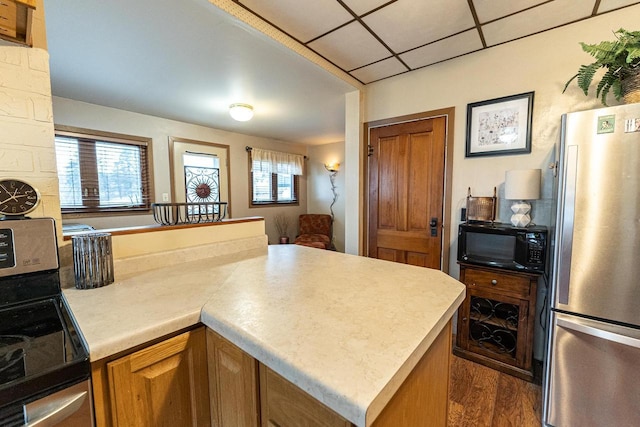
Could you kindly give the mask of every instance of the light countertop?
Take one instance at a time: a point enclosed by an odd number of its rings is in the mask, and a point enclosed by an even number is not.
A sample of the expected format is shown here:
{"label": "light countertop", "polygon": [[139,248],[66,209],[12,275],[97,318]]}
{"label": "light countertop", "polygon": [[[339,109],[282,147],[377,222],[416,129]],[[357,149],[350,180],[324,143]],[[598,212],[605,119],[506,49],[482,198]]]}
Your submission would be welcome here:
{"label": "light countertop", "polygon": [[127,275],[106,287],[91,290],[63,289],[64,294],[89,348],[91,360],[95,361],[186,327],[202,322],[357,426],[369,426],[453,315],[464,298],[464,286],[456,280],[438,271],[294,245],[274,245],[264,249],[253,249],[231,255],[200,259]]}

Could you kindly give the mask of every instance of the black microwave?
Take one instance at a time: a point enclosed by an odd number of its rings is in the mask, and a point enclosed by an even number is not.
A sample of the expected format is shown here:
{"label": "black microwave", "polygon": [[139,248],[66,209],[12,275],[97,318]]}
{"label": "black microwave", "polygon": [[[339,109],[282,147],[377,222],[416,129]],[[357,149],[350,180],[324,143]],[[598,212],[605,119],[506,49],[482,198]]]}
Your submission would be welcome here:
{"label": "black microwave", "polygon": [[465,223],[459,225],[458,242],[458,261],[473,264],[519,271],[544,272],[545,268],[547,241],[547,231],[546,227],[539,226],[523,228],[514,227],[508,224],[492,223]]}

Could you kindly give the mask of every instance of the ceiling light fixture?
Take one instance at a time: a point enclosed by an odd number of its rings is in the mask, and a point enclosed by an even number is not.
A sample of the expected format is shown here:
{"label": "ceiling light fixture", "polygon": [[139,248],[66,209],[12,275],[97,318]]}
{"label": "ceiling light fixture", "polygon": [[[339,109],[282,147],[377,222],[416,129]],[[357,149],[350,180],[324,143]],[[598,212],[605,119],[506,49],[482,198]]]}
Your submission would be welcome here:
{"label": "ceiling light fixture", "polygon": [[229,112],[232,118],[238,121],[247,121],[252,118],[254,113],[251,105],[243,103],[234,103],[229,106]]}

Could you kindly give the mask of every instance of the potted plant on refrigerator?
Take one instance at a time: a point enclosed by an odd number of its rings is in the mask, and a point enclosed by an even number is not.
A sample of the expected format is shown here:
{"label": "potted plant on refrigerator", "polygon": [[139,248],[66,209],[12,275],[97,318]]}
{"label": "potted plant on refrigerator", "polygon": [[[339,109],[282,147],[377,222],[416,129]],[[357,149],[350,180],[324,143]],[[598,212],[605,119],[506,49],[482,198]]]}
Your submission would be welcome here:
{"label": "potted plant on refrigerator", "polygon": [[288,230],[290,225],[290,219],[286,214],[282,213],[277,213],[274,218],[276,228],[279,234],[279,244],[288,244],[289,242]]}
{"label": "potted plant on refrigerator", "polygon": [[575,78],[586,96],[596,73],[600,68],[604,68],[605,72],[597,86],[596,95],[604,105],[607,105],[606,100],[608,93],[612,90],[617,101],[622,98],[625,103],[640,102],[640,31],[628,31],[622,28],[614,32],[616,40],[610,41],[605,41],[595,44],[580,43],[583,50],[595,58],[593,63],[586,65],[581,65],[578,71],[566,84],[563,90],[563,94]]}

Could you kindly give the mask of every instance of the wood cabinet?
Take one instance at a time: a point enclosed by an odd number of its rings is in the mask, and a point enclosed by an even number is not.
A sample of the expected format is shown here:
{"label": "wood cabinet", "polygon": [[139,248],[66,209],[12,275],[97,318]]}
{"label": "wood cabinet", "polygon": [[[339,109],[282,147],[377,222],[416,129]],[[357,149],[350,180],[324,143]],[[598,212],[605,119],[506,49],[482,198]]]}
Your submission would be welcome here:
{"label": "wood cabinet", "polygon": [[529,381],[533,381],[533,338],[535,318],[537,283],[540,275],[490,268],[481,267],[460,263],[460,279],[467,287],[466,297],[458,312],[458,318],[455,354]]}
{"label": "wood cabinet", "polygon": [[[267,367],[215,332],[205,327],[199,327],[148,345],[143,345],[91,364],[96,425],[100,427],[133,426],[165,427],[198,426],[231,427],[354,427],[350,422],[304,391]],[[384,408],[380,408],[372,427],[396,427],[401,419],[403,425],[437,427],[446,427],[448,396],[448,382],[451,351],[451,321],[441,332]]]}
{"label": "wood cabinet", "polygon": [[[244,420],[256,421],[263,427],[353,427],[351,423],[292,383],[246,354],[241,350],[212,331],[208,331],[209,368],[212,394],[212,410],[222,414],[222,422],[218,427],[235,427],[255,424],[238,422],[233,417],[233,411],[243,413]],[[394,427],[401,425],[416,427],[447,427],[447,417],[449,368],[451,357],[451,322],[449,322],[435,339],[427,351],[384,408],[381,409],[373,423],[372,427]],[[259,405],[253,404],[259,394]],[[214,390],[218,390],[223,394],[214,395]],[[258,384],[259,393],[254,388]],[[253,372],[254,379],[249,378]],[[229,394],[225,400],[224,393]]]}
{"label": "wood cabinet", "polygon": [[10,41],[31,46],[32,44],[31,38],[33,13],[35,9],[35,0],[0,0],[0,38]]}
{"label": "wood cabinet", "polygon": [[156,427],[207,426],[211,424],[210,415],[206,349],[205,327],[200,327],[139,350],[114,360],[95,363],[92,367],[92,377],[94,384],[94,397],[96,412],[96,422],[98,426],[152,426]]}
{"label": "wood cabinet", "polygon": [[449,376],[451,363],[452,343],[452,325],[450,321],[436,338],[428,350],[411,372],[397,391],[373,422],[372,427],[396,427],[401,426],[424,427],[446,427],[449,399]]}
{"label": "wood cabinet", "polygon": [[211,403],[211,413],[212,425],[216,427],[232,426],[237,427],[258,427],[259,423],[258,390],[257,378],[258,364],[256,360],[212,330],[207,329],[207,346]]}
{"label": "wood cabinet", "polygon": [[352,424],[299,388],[265,366],[260,364],[260,386],[262,427],[292,427],[296,426],[319,427],[350,427]]}
{"label": "wood cabinet", "polygon": [[212,330],[207,329],[207,346],[209,365],[209,380],[211,395],[212,425],[216,427],[275,427],[298,426],[351,427],[350,423],[300,389],[257,361],[239,348]]}

